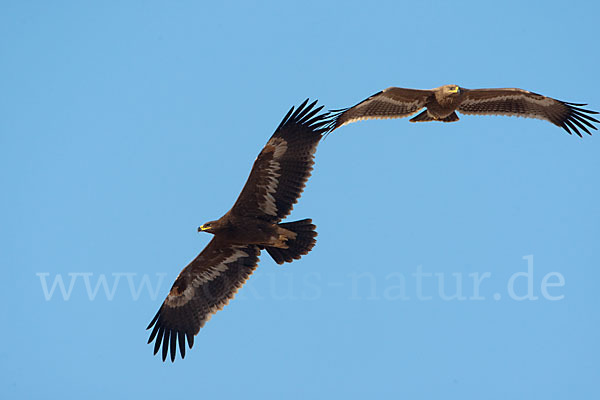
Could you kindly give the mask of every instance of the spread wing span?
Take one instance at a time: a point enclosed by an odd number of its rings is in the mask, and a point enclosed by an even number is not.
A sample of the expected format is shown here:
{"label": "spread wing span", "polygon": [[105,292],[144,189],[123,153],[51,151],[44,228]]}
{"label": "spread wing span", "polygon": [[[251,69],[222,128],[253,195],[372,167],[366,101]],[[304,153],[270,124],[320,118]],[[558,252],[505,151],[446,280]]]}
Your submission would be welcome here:
{"label": "spread wing span", "polygon": [[562,128],[570,134],[574,133],[582,137],[582,131],[591,135],[590,129],[597,130],[593,123],[600,123],[593,115],[599,112],[581,108],[587,104],[571,103],[558,100],[525,90],[516,88],[474,89],[467,89],[452,85],[445,85],[431,90],[421,90],[391,87],[373,95],[352,107],[332,111],[333,129],[357,121],[368,119],[382,119],[407,117],[426,107],[422,118],[414,117],[411,122],[434,120],[448,122],[458,121],[458,116],[451,114],[455,111],[465,114],[480,115],[500,115],[525,117],[546,120]]}
{"label": "spread wing span", "polygon": [[[174,362],[178,347],[182,358],[185,358],[186,344],[192,348],[194,337],[215,312],[222,309],[242,286],[257,266],[260,250],[265,248],[278,263],[289,262],[309,252],[314,245],[316,233],[310,219],[276,225],[283,218],[288,215],[300,196],[312,171],[315,151],[320,139],[333,127],[328,113],[317,115],[323,106],[315,108],[316,101],[309,105],[307,100],[296,109],[292,107],[256,159],[247,182],[233,207],[220,220],[205,224],[210,226],[207,231],[216,235],[202,252],[179,274],[168,295],[147,329],[152,329],[148,343],[155,341],[154,350],[156,355],[162,347],[163,362],[169,356]],[[265,229],[272,229],[275,234],[280,229],[295,235],[287,244],[291,247],[272,248],[257,244],[256,234],[265,234]],[[264,238],[269,245],[274,243],[271,238]]]}

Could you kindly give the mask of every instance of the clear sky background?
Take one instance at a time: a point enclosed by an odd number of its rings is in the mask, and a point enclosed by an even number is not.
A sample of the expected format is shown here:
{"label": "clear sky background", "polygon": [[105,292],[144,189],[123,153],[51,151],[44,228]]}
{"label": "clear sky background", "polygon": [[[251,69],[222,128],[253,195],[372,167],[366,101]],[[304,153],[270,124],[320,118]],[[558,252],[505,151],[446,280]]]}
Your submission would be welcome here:
{"label": "clear sky background", "polygon": [[112,1],[100,2],[4,1],[0,3],[0,85],[1,269],[0,390],[5,398],[200,398],[297,399],[305,398],[510,399],[594,398],[598,391],[600,238],[600,134],[579,139],[544,121],[517,118],[461,116],[459,123],[410,124],[408,120],[364,121],[334,131],[318,148],[314,173],[291,219],[314,218],[319,234],[316,248],[302,260],[279,267],[264,253],[258,269],[233,301],[202,329],[186,359],[167,364],[153,356],[146,329],[180,270],[207,244],[211,236],[195,232],[201,223],[218,218],[233,205],[255,158],[290,107],[309,97],[332,109],[350,106],[386,87],[430,88],[453,82],[467,88],[519,87],[600,110],[598,1],[409,2],[319,1],[287,2]]}

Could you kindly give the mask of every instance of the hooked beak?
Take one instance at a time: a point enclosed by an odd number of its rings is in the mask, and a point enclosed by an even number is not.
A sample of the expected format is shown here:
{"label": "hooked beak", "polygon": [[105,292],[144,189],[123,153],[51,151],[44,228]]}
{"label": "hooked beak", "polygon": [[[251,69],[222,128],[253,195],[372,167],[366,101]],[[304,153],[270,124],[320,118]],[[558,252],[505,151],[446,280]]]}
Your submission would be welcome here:
{"label": "hooked beak", "polygon": [[208,229],[205,225],[201,225],[203,226],[198,227],[198,232],[200,232],[208,230],[209,228]]}

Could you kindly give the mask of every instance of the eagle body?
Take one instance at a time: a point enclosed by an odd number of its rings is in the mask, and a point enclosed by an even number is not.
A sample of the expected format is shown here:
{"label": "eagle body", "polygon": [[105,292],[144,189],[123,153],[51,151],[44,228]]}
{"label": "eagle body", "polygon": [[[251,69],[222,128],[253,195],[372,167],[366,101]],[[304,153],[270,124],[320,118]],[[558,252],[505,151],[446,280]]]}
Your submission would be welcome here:
{"label": "eagle body", "polygon": [[455,85],[446,85],[430,90],[409,89],[396,87],[391,87],[373,95],[352,107],[334,111],[334,130],[349,123],[366,119],[380,119],[408,117],[425,108],[421,113],[409,120],[413,122],[422,122],[431,121],[454,122],[459,120],[457,113],[476,115],[495,115],[516,116],[546,120],[564,129],[570,134],[575,133],[581,137],[582,131],[591,135],[590,129],[598,129],[592,124],[600,122],[592,116],[598,112],[580,108],[586,104],[564,102],[522,89],[514,88],[484,89],[468,89]]}
{"label": "eagle body", "polygon": [[207,223],[211,227],[207,229],[199,228],[199,231],[203,231],[215,234],[215,239],[224,244],[231,244],[235,245],[246,244],[252,244],[267,247],[288,248],[286,241],[296,239],[297,234],[277,224],[254,217],[237,216],[227,213],[221,219]]}
{"label": "eagle body", "polygon": [[420,114],[410,120],[410,122],[419,122],[434,121],[451,122],[458,121],[458,117],[455,112],[456,109],[463,97],[463,93],[455,92],[451,92],[448,90],[456,86],[454,85],[447,85],[433,90],[432,93],[426,93],[422,95],[427,97],[425,104],[426,109]]}
{"label": "eagle body", "polygon": [[[447,122],[453,122],[444,120],[454,113],[457,107],[458,107],[464,96],[464,92],[452,92],[450,88],[457,87],[454,85],[447,85],[433,90],[433,94],[428,96],[429,98],[426,104],[426,110],[428,115],[435,120]],[[414,117],[411,122],[417,122]]]}
{"label": "eagle body", "polygon": [[170,353],[171,361],[175,360],[178,347],[181,358],[185,358],[186,346],[192,348],[195,336],[213,314],[224,307],[253,272],[257,265],[261,251],[266,250],[276,263],[291,262],[310,252],[316,242],[317,233],[311,219],[288,222],[281,222],[289,214],[300,196],[312,171],[316,149],[321,139],[332,127],[328,113],[317,115],[323,106],[315,108],[316,101],[308,105],[308,99],[295,110],[290,110],[260,153],[254,163],[247,181],[232,208],[220,219],[203,224],[198,230],[213,234],[213,238],[200,254],[181,271],[161,307],[146,329],[152,329],[148,343],[154,342],[154,355],[162,348],[163,362]]}

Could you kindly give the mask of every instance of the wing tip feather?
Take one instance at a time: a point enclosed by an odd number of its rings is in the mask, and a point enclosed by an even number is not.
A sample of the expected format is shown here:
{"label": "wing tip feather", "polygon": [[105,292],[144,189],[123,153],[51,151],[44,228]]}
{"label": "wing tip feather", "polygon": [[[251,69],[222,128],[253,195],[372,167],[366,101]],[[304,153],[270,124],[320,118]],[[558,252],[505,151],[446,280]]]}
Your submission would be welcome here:
{"label": "wing tip feather", "polygon": [[321,135],[327,134],[332,130],[333,124],[331,113],[327,112],[319,114],[319,113],[325,106],[314,107],[318,104],[318,99],[309,104],[309,100],[308,98],[296,108],[293,106],[280,123],[276,131],[293,126],[299,126],[307,128]]}

